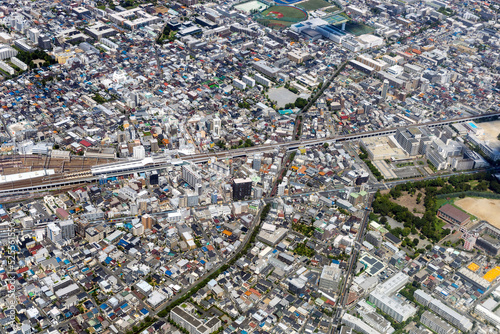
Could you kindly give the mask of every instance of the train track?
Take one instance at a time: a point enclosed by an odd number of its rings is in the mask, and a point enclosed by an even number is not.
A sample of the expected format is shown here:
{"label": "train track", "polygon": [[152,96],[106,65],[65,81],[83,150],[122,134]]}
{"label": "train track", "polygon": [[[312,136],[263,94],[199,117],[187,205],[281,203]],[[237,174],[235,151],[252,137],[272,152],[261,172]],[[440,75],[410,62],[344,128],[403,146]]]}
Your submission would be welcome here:
{"label": "train track", "polygon": [[[303,140],[297,140],[286,143],[282,143],[263,145],[241,149],[217,152],[203,153],[199,153],[187,156],[182,156],[181,159],[195,163],[204,163],[215,157],[219,160],[224,159],[229,159],[247,156],[259,152],[271,152],[278,149],[295,150],[301,147],[310,147],[327,143],[359,140],[365,138],[395,134],[398,129],[407,127],[399,127],[367,132],[342,135],[326,138]],[[59,173],[48,177],[16,181],[0,184],[0,194],[9,192],[12,193],[18,191],[44,190],[50,187],[58,187],[62,185],[71,184],[77,185],[97,181],[99,176],[89,174],[91,165],[84,164],[86,160],[78,161],[79,165],[75,166],[75,170],[70,175]],[[433,127],[476,120],[483,118],[496,117],[500,116],[500,112],[469,116],[456,119],[431,122],[411,126],[419,127],[426,126]],[[113,176],[127,175],[133,173],[162,168],[169,163],[160,161],[139,170],[118,172],[114,173]],[[78,166],[83,174],[77,175]],[[71,168],[68,165],[63,168]],[[89,167],[89,169],[82,169],[85,167]]]}

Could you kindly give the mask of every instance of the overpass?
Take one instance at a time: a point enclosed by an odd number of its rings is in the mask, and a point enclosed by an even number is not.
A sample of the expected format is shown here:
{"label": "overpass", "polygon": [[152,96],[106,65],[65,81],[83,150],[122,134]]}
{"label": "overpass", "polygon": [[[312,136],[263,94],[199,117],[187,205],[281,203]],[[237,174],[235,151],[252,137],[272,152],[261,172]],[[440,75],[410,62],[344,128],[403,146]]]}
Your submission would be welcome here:
{"label": "overpass", "polygon": [[[285,143],[269,144],[240,149],[219,152],[199,153],[180,157],[180,159],[197,164],[202,163],[206,163],[212,159],[221,160],[250,156],[256,153],[267,153],[276,150],[285,149],[292,152],[300,147],[311,147],[328,143],[332,143],[350,141],[356,141],[365,138],[392,135],[400,128],[408,128],[406,127],[396,127],[385,129],[366,132],[341,135],[325,138],[301,140],[295,140]],[[0,197],[11,196],[37,191],[44,191],[69,186],[74,186],[98,181],[103,175],[96,175],[92,174],[91,169],[77,173],[72,173],[68,175],[61,174],[48,177],[11,182],[0,184]],[[435,127],[457,123],[462,123],[487,118],[500,116],[500,112],[469,116],[454,119],[437,121],[413,125],[411,127]],[[169,160],[160,158],[138,169],[132,170],[118,171],[106,173],[106,177],[116,177],[130,174],[134,172],[143,172],[161,169],[172,163]],[[118,166],[124,163],[123,162],[114,164]]]}

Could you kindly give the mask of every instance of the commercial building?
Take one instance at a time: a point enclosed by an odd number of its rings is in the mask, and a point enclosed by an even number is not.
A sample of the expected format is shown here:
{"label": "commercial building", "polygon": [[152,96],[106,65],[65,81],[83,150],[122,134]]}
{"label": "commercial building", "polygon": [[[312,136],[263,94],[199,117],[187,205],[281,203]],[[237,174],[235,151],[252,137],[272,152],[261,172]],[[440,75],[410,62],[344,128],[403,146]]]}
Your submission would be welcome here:
{"label": "commercial building", "polygon": [[251,196],[252,186],[252,180],[248,178],[244,179],[234,179],[233,182],[232,186],[233,192],[233,200],[242,200],[246,198]]}
{"label": "commercial building", "polygon": [[216,316],[207,321],[203,322],[196,318],[191,314],[184,310],[190,309],[194,309],[193,305],[187,304],[187,307],[184,309],[178,306],[172,309],[170,313],[170,318],[175,322],[185,329],[191,334],[209,334],[216,331],[221,325],[221,321]]}
{"label": "commercial building", "polygon": [[470,216],[466,213],[455,207],[450,204],[447,204],[438,209],[437,216],[447,222],[457,225],[462,225],[468,223],[470,220]]}
{"label": "commercial building", "polygon": [[458,276],[464,281],[473,286],[476,290],[478,289],[484,292],[488,290],[491,286],[491,282],[480,276],[468,269],[464,267],[460,268],[457,272],[457,276]]}

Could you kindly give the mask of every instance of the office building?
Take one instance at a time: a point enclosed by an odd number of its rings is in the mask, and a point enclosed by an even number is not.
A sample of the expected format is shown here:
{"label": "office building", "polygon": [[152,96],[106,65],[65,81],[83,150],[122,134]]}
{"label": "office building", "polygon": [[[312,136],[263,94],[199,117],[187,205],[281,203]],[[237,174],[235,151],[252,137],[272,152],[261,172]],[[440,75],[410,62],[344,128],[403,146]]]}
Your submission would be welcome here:
{"label": "office building", "polygon": [[221,122],[220,118],[216,117],[212,119],[212,132],[213,136],[218,137],[220,137],[221,133]]}
{"label": "office building", "polygon": [[255,154],[253,158],[252,164],[252,168],[257,171],[260,171],[261,165],[261,155],[259,154]]}
{"label": "office building", "polygon": [[158,185],[159,183],[159,175],[157,171],[152,171],[149,180],[150,181],[150,185]]}
{"label": "office building", "polygon": [[188,306],[184,308],[177,306],[170,311],[170,317],[174,322],[178,324],[183,328],[187,330],[191,334],[209,334],[215,332],[221,325],[221,321],[216,317],[214,317],[205,322],[202,321],[195,317],[191,314],[184,310],[195,309],[191,304],[185,303]]}
{"label": "office building", "polygon": [[438,334],[451,334],[456,332],[455,328],[434,314],[428,311],[427,311],[422,314],[421,319],[421,323],[430,329],[434,332]]}
{"label": "office building", "polygon": [[41,34],[38,38],[38,42],[37,43],[39,48],[43,50],[51,50],[52,48],[52,40],[49,36]]}
{"label": "office building", "polygon": [[322,291],[327,292],[337,292],[339,287],[340,282],[342,278],[342,271],[339,267],[335,265],[325,266],[322,271],[320,278],[319,287]]}
{"label": "office building", "polygon": [[252,186],[252,180],[248,178],[244,179],[234,179],[233,182],[232,186],[233,192],[233,200],[242,200],[246,198],[251,196]]}
{"label": "office building", "polygon": [[193,188],[196,189],[196,184],[201,184],[202,180],[201,176],[196,172],[194,171],[190,165],[183,165],[182,168],[182,179],[187,183]]}
{"label": "office building", "polygon": [[288,280],[288,289],[293,293],[297,295],[304,293],[305,289],[306,283],[303,279],[299,278],[293,278]]}

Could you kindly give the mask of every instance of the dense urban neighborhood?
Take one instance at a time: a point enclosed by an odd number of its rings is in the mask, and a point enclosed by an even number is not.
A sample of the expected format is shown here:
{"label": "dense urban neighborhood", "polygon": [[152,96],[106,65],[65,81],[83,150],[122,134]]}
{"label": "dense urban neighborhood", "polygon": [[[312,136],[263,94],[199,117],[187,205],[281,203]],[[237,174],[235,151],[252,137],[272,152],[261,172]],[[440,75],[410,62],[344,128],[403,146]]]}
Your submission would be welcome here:
{"label": "dense urban neighborhood", "polygon": [[137,334],[385,334],[494,334],[500,332],[500,31],[498,0],[467,2],[439,0],[255,0],[221,1],[191,0],[0,0],[0,334],[64,334],[68,333]]}

